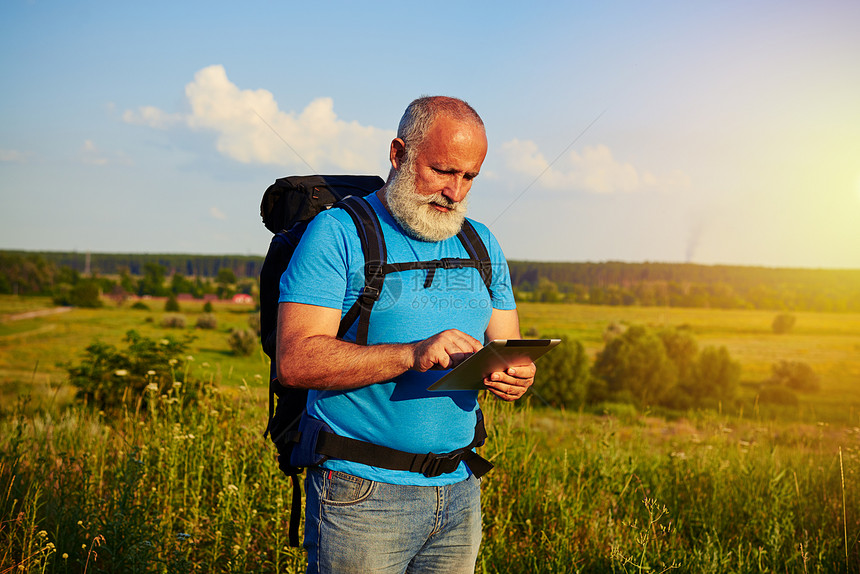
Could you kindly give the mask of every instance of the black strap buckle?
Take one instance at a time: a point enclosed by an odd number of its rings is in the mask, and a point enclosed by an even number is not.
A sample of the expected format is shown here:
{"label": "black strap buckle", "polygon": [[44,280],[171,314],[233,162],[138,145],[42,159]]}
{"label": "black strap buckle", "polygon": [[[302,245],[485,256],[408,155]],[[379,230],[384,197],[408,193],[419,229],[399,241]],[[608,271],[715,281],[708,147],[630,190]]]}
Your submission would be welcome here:
{"label": "black strap buckle", "polygon": [[453,472],[455,471],[462,459],[463,452],[455,452],[444,454],[435,454],[431,452],[424,456],[426,457],[419,470],[425,476],[430,478]]}
{"label": "black strap buckle", "polygon": [[378,262],[367,262],[365,265],[365,273],[367,280],[373,277],[381,276],[383,273],[383,265]]}
{"label": "black strap buckle", "polygon": [[462,260],[457,258],[444,258],[440,260],[442,268],[447,270],[461,268],[463,267]]}
{"label": "black strap buckle", "polygon": [[363,288],[359,296],[361,299],[374,301],[378,300],[380,294],[380,290],[370,286],[365,285]]}

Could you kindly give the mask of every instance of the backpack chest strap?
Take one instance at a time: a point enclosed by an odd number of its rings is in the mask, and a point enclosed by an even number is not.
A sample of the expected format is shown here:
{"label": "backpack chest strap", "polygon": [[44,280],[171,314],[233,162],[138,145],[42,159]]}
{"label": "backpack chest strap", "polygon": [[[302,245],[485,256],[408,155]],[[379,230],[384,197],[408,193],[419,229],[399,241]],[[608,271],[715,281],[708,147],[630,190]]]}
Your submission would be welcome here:
{"label": "backpack chest strap", "polygon": [[454,258],[443,258],[443,259],[428,261],[417,261],[397,263],[389,263],[381,266],[381,273],[384,275],[394,272],[400,272],[414,270],[426,270],[427,273],[423,287],[426,289],[432,286],[435,275],[436,269],[454,269],[473,268],[481,271],[481,262],[472,259]]}

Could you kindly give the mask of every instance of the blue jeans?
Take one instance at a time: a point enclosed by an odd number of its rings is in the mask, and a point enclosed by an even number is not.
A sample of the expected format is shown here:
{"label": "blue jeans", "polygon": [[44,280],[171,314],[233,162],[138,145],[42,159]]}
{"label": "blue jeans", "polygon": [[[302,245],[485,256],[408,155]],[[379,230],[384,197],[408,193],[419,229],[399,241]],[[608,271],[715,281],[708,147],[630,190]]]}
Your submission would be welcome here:
{"label": "blue jeans", "polygon": [[306,483],[307,506],[304,545],[308,552],[308,573],[405,574],[422,573],[473,574],[481,538],[480,482],[473,476],[456,484],[441,486],[410,486],[381,483],[326,469],[313,468],[308,471]]}

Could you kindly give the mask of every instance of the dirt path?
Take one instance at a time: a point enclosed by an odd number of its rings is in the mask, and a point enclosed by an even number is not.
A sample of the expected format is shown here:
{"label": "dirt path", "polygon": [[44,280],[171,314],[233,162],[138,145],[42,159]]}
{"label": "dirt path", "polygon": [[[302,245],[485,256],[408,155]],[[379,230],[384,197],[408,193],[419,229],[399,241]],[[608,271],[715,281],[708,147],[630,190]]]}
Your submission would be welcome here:
{"label": "dirt path", "polygon": [[5,341],[13,339],[26,337],[47,332],[54,330],[58,326],[55,324],[49,324],[34,329],[17,333],[13,333],[5,335],[0,335],[0,340]]}
{"label": "dirt path", "polygon": [[48,308],[15,314],[5,315],[0,317],[0,321],[4,322],[28,319],[49,315],[67,312],[73,308],[71,307],[57,307],[53,308]]}

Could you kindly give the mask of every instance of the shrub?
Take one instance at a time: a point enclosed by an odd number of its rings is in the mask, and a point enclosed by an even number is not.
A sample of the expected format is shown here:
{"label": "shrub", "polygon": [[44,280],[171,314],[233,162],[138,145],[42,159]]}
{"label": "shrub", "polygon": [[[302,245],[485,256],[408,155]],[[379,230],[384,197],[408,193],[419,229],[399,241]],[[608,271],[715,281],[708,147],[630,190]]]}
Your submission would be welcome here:
{"label": "shrub", "polygon": [[733,398],[739,383],[741,371],[740,363],[732,360],[726,348],[709,346],[702,350],[694,365],[691,383],[686,389],[700,406],[704,400],[725,401]]}
{"label": "shrub", "polygon": [[539,360],[535,383],[532,389],[543,401],[555,407],[578,408],[584,404],[587,396],[589,380],[589,360],[581,343],[573,340],[564,340],[558,347]]}
{"label": "shrub", "polygon": [[81,280],[72,286],[65,284],[60,286],[57,290],[53,298],[53,302],[57,305],[72,306],[86,308],[100,308],[103,304],[100,298],[101,292],[99,285],[95,280],[88,279],[86,280]]}
{"label": "shrub", "polygon": [[260,317],[259,313],[252,313],[248,319],[248,323],[250,328],[256,335],[259,338],[261,334],[261,324]]}
{"label": "shrub", "polygon": [[197,317],[196,328],[201,329],[217,329],[217,321],[216,316],[212,313],[204,313]]}
{"label": "shrub", "polygon": [[675,329],[673,328],[660,330],[657,334],[661,340],[666,351],[667,356],[673,363],[677,370],[679,383],[683,385],[692,383],[694,367],[698,353],[698,346],[688,329],[682,328]]}
{"label": "shrub", "polygon": [[67,366],[71,384],[77,389],[76,397],[102,410],[114,409],[129,401],[145,400],[144,392],[148,385],[155,385],[154,390],[165,390],[175,381],[183,382],[183,358],[186,354],[187,344],[194,338],[188,337],[182,343],[169,336],[157,341],[140,335],[133,329],[126,333],[124,341],[129,345],[123,351],[112,345],[96,340],[86,348],[83,359],[78,366]]}
{"label": "shrub", "polygon": [[149,311],[150,307],[145,303],[141,301],[137,301],[131,305],[131,309]]}
{"label": "shrub", "polygon": [[793,328],[796,322],[795,316],[787,313],[782,313],[775,317],[772,323],[772,329],[775,334],[782,334],[790,332]]}
{"label": "shrub", "polygon": [[780,361],[772,366],[772,375],[770,382],[777,385],[782,385],[788,388],[801,392],[817,392],[820,388],[820,381],[818,376],[814,371],[811,366],[804,362],[798,361]]}
{"label": "shrub", "polygon": [[781,405],[788,406],[795,406],[799,404],[798,396],[789,389],[779,385],[766,385],[760,390],[758,398],[759,402],[763,404]]}
{"label": "shrub", "polygon": [[258,338],[252,330],[248,329],[232,329],[227,338],[228,344],[235,355],[246,356],[250,355],[260,343]]}
{"label": "shrub", "polygon": [[609,340],[603,350],[598,353],[593,368],[593,374],[606,382],[611,397],[631,396],[641,407],[658,404],[663,397],[677,382],[677,369],[667,355],[664,345],[659,337],[640,326],[632,326],[623,333]]}
{"label": "shrub", "polygon": [[180,312],[180,307],[175,295],[170,295],[167,300],[163,309],[167,312]]}
{"label": "shrub", "polygon": [[171,313],[164,316],[161,322],[161,326],[165,328],[171,328],[184,329],[186,326],[186,320],[184,316],[180,314]]}
{"label": "shrub", "polygon": [[626,332],[628,328],[626,324],[613,321],[609,324],[608,324],[603,333],[603,340],[607,343],[615,338],[620,336]]}
{"label": "shrub", "polygon": [[215,310],[211,301],[206,301],[204,305],[203,306],[203,312],[206,313],[211,313]]}

